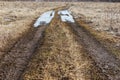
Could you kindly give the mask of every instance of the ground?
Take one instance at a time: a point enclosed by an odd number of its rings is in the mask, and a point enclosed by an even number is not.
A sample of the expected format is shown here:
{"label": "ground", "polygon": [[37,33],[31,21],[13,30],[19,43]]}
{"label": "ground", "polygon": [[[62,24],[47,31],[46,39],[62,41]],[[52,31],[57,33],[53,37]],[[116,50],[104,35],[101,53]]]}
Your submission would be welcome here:
{"label": "ground", "polygon": [[[49,3],[24,2],[23,2],[0,2],[0,25],[1,23],[0,32],[0,79],[3,80],[19,80],[17,79],[24,80],[62,80],[120,80],[120,67],[119,63],[120,55],[120,35],[119,37],[120,25],[120,15],[119,11],[120,3],[94,3],[90,2],[86,3],[87,2],[73,3],[57,3],[53,2]],[[73,15],[76,22],[71,24],[72,23],[61,22],[60,18],[56,13],[54,18],[51,23],[46,26],[42,26],[34,29],[33,25],[36,19],[44,12],[49,10],[53,10],[57,11],[62,9],[68,9]],[[111,22],[111,15],[115,16]],[[109,16],[104,18],[105,15]]]}
{"label": "ground", "polygon": [[[120,4],[118,3],[96,3],[92,2],[86,3],[82,2],[84,3],[77,3],[71,4],[69,9],[81,25],[83,24],[85,28],[85,26],[87,26],[86,27],[100,42],[106,46],[104,47],[106,47],[113,53],[118,57],[116,58],[120,58],[120,8],[119,10]],[[83,22],[86,24],[88,25],[86,25],[84,25]]]}
{"label": "ground", "polygon": [[13,45],[14,44],[27,32],[28,32],[29,28],[33,26],[33,21],[34,23],[36,19],[39,15],[48,10],[54,9],[54,8],[65,4],[60,4],[56,3],[58,4],[51,3],[47,4],[45,3],[25,2],[0,2],[0,25],[1,23],[0,30],[0,58],[2,54],[3,56],[3,52],[9,51],[9,50]]}

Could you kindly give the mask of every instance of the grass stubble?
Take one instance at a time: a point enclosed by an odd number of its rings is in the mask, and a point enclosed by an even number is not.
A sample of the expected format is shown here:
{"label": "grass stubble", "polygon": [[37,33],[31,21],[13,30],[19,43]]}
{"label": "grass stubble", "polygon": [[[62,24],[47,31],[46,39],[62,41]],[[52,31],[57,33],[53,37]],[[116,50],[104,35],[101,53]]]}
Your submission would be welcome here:
{"label": "grass stubble", "polygon": [[38,16],[44,12],[60,6],[65,4],[61,4],[47,3],[47,4],[43,2],[44,3],[30,2],[14,2],[0,1],[0,58],[2,58],[2,56],[6,54],[12,47],[14,47],[15,44],[23,37],[25,36],[23,35],[29,34],[29,32],[33,26],[34,23]]}
{"label": "grass stubble", "polygon": [[84,28],[84,29],[88,31],[88,33],[92,34],[92,37],[93,35],[96,39],[97,40],[103,45],[104,45],[104,48],[105,46],[107,50],[112,53],[112,55],[119,59],[120,59],[120,47],[118,46],[119,47],[115,46],[117,47],[113,46],[118,43],[120,39],[118,38],[120,37],[115,37],[107,34],[106,32],[98,31],[94,30],[91,26],[84,21],[79,19],[76,19],[76,20],[80,26]]}
{"label": "grass stubble", "polygon": [[[76,39],[75,36],[72,31],[66,23],[61,23],[60,21],[56,22],[56,20],[53,20],[52,22],[45,32],[44,41],[42,45],[35,54],[36,54],[31,60],[28,66],[28,68],[25,72],[22,79],[27,80],[37,79],[46,80],[57,80],[55,79],[62,80],[80,80],[78,79],[85,80],[107,80],[106,77],[96,65],[95,63]],[[53,6],[50,5],[51,3],[48,5],[44,3],[34,3],[28,2],[28,3],[20,2],[8,3],[10,2],[1,2],[0,5],[0,11],[1,9],[0,18],[0,25],[1,23],[0,30],[0,57],[6,52],[22,37],[29,32],[31,26],[31,22],[33,25],[33,21],[43,12],[52,9],[57,6],[59,6],[62,4],[57,4]],[[120,52],[119,48],[116,48],[111,45],[115,43],[120,39],[118,38],[114,38],[110,36],[108,36],[103,32],[98,32],[89,27],[84,21],[78,20],[78,23],[87,30],[99,41],[103,44],[113,53],[119,58],[120,58]],[[30,5],[25,5],[28,4]],[[30,14],[25,14],[28,13]]]}
{"label": "grass stubble", "polygon": [[99,3],[94,2],[90,2],[86,3],[87,2],[83,2],[79,3],[72,3],[72,4],[69,9],[72,13],[78,24],[85,29],[91,34],[103,45],[111,52],[113,56],[116,56],[116,58],[120,59],[120,35],[119,37],[120,29],[120,8],[119,10],[120,4],[118,3],[111,3],[97,2]]}
{"label": "grass stubble", "polygon": [[37,55],[33,56],[33,57],[30,62],[27,69],[23,75],[23,80],[34,80],[32,79],[39,80],[107,80],[107,78],[96,65],[95,63],[80,44],[75,37],[74,33],[67,24],[60,21],[60,19],[56,19],[59,17],[55,17],[50,24],[50,26],[46,29],[44,39],[44,41],[41,47],[39,47],[37,52],[35,54]]}

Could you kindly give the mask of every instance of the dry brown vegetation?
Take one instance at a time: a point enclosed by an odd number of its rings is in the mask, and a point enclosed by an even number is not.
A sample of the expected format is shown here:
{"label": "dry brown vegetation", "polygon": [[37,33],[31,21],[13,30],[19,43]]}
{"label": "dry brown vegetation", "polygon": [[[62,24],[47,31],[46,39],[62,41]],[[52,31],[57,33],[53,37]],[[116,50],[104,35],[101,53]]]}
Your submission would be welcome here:
{"label": "dry brown vegetation", "polygon": [[64,5],[65,4],[51,3],[46,3],[48,4],[44,3],[30,2],[0,2],[0,55],[4,54],[4,52],[6,52],[22,37],[23,37],[24,34],[28,32],[31,27],[32,27],[33,23],[38,16],[42,13],[48,10]]}
{"label": "dry brown vegetation", "polygon": [[120,4],[118,3],[74,3],[69,9],[73,14],[79,24],[89,31],[90,33],[94,35],[94,37],[103,44],[104,44],[105,48],[106,46],[110,52],[114,53],[117,57],[118,58],[120,58],[120,34],[119,36],[120,32],[120,8],[119,10]]}
{"label": "dry brown vegetation", "polygon": [[45,32],[45,34],[44,41],[42,45],[38,50],[32,60],[29,64],[27,70],[26,69],[24,76],[23,74],[23,79],[26,80],[40,79],[43,80],[106,80],[106,76],[102,73],[101,74],[101,70],[96,66],[94,62],[81,45],[81,44],[78,43],[76,38],[72,31],[66,23],[61,23],[60,21],[56,21],[56,19],[52,21],[52,22]]}
{"label": "dry brown vegetation", "polygon": [[[0,55],[0,60],[2,55],[6,52],[17,42],[19,42],[19,39],[23,37],[25,34],[29,34],[29,30],[33,27],[33,23],[38,16],[42,13],[51,9],[52,9],[67,5],[69,6],[69,10],[71,11],[77,22],[80,26],[85,28],[88,31],[99,41],[104,45],[113,53],[119,58],[120,58],[120,43],[119,30],[120,32],[119,22],[120,20],[115,18],[112,22],[112,24],[110,27],[111,21],[111,19],[107,18],[101,20],[101,15],[103,16],[110,15],[109,11],[112,7],[112,9],[114,13],[114,9],[119,11],[120,4],[106,3],[87,3],[83,2],[79,3],[49,3],[23,2],[0,2]],[[85,47],[80,40],[78,41],[77,35],[73,34],[75,33],[70,26],[66,23],[61,22],[59,17],[56,15],[58,17],[55,17],[45,31],[43,41],[43,43],[40,42],[39,45],[41,45],[34,54],[34,55],[30,61],[30,62],[22,76],[23,80],[108,80],[107,77],[98,66],[95,61],[92,57],[86,50]],[[120,14],[118,11],[116,15]]]}

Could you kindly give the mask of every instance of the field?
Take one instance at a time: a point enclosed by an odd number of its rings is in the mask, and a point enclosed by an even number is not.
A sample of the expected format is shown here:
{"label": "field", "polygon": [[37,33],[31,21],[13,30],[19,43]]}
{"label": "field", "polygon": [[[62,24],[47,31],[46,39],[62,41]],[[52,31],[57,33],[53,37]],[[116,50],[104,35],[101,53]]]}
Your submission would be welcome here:
{"label": "field", "polygon": [[75,3],[70,5],[72,5],[69,9],[73,14],[75,18],[77,18],[78,22],[84,21],[87,27],[86,28],[103,44],[105,44],[106,47],[119,58],[120,58],[120,8],[119,10],[120,4],[118,3],[94,3],[88,2],[90,3]]}
{"label": "field", "polygon": [[[1,1],[0,4],[0,61],[0,80],[19,80],[17,79],[24,80],[119,80],[120,78],[120,40],[120,8],[119,10],[120,4],[118,3],[113,3],[79,2],[80,3],[74,2],[58,2],[19,2],[7,2]],[[47,25],[43,25],[38,27],[39,28],[34,28],[33,25],[37,18],[43,13],[50,10],[54,10],[56,12],[54,17],[52,21]],[[74,18],[75,23],[66,22],[62,22],[60,16],[56,13],[60,10],[66,10],[66,9],[70,11]]]}
{"label": "field", "polygon": [[[2,52],[6,51],[5,52],[9,50],[13,45],[14,44],[27,32],[28,32],[28,31],[33,25],[33,24],[38,16],[44,12],[48,10],[49,10],[53,9],[62,5],[63,5],[65,4],[60,4],[48,3],[50,4],[42,3],[38,3],[32,2],[34,3],[28,2],[4,2],[0,2],[0,25],[1,23],[0,28],[0,53],[1,53],[0,55],[2,55]],[[55,6],[52,6],[53,5]]]}

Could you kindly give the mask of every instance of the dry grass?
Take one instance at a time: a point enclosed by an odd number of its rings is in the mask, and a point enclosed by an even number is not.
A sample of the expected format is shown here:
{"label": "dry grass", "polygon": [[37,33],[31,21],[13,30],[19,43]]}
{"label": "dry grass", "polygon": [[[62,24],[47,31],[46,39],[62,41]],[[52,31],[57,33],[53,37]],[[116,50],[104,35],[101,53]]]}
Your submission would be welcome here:
{"label": "dry grass", "polygon": [[109,34],[114,35],[112,36],[116,36],[120,34],[120,7],[119,9],[120,5],[119,3],[100,3],[90,2],[88,3],[84,2],[82,3],[73,3],[72,6],[70,6],[69,10],[72,11],[72,12],[75,17],[76,18],[80,18],[87,22],[90,26],[96,30],[101,31],[105,31]]}
{"label": "dry grass", "polygon": [[[51,9],[64,5],[65,4],[51,3],[47,3],[25,2],[0,2],[0,25],[1,23],[0,28],[0,53],[1,51],[3,52],[9,50],[10,46],[11,47],[31,28],[35,19],[42,13]],[[1,52],[0,55],[2,54]]]}
{"label": "dry grass", "polygon": [[38,49],[38,51],[34,57],[33,58],[31,62],[29,63],[28,68],[25,73],[23,77],[24,80],[34,80],[32,79],[40,80],[38,79],[45,80],[106,80],[105,75],[103,75],[98,67],[96,67],[96,66],[90,57],[86,53],[83,48],[79,43],[78,45],[77,39],[76,41],[75,36],[68,26],[68,25],[59,21],[56,24],[56,18],[55,18],[45,32],[44,42],[42,46]]}
{"label": "dry grass", "polygon": [[[60,23],[60,21],[56,22],[55,18],[45,32],[44,42],[42,46],[42,47],[39,48],[37,53],[36,54],[33,58],[28,66],[28,68],[23,76],[23,80],[40,80],[38,79],[47,80],[64,80],[68,79],[71,80],[80,80],[78,79],[85,80],[107,80],[105,76],[101,71],[96,65],[84,49],[78,42],[76,38],[71,29],[69,29],[68,25],[64,23]],[[49,3],[21,2],[1,2],[0,5],[0,25],[1,23],[0,30],[0,51],[6,51],[8,47],[8,49],[16,42],[32,27],[31,24],[42,12],[58,7],[66,4],[56,3]],[[93,13],[95,12],[91,12],[91,14],[89,17],[88,13],[84,14],[85,13],[84,8],[87,12],[87,8],[92,8],[88,10],[99,10],[100,7],[104,8],[104,6],[103,5],[93,4],[89,7],[87,3],[68,3],[73,5],[70,9],[71,10],[72,10],[74,16],[76,15],[80,17],[83,16],[82,18],[83,20],[86,15],[88,15],[88,19],[92,14]],[[108,43],[118,43],[120,39],[117,36],[116,38],[110,35],[108,35],[104,32],[99,32],[92,29],[95,27],[91,28],[83,22],[78,20],[79,23],[94,35],[97,39],[106,44],[109,45]],[[119,51],[113,49],[117,49],[111,47],[113,52],[117,55],[119,55]],[[89,25],[96,25],[97,22],[91,22],[93,23]],[[80,9],[84,11],[81,13]],[[93,9],[92,5],[94,5],[94,9]],[[94,17],[96,16],[92,16],[92,18]],[[104,23],[102,23],[103,27]],[[98,27],[97,25],[95,29]],[[77,8],[76,9],[76,10],[73,9]],[[99,19],[98,22],[100,22]],[[115,52],[118,51],[118,53]],[[85,21],[88,22],[90,21]]]}
{"label": "dry grass", "polygon": [[120,48],[118,47],[113,46],[118,43],[120,39],[117,37],[112,36],[107,34],[107,33],[100,31],[99,32],[95,30],[85,22],[79,19],[77,19],[78,24],[82,27],[84,28],[91,34],[102,44],[111,52],[118,58],[120,59]]}
{"label": "dry grass", "polygon": [[73,14],[73,15],[81,26],[82,26],[86,29],[93,35],[99,40],[97,41],[99,41],[109,49],[107,50],[111,50],[109,51],[116,55],[116,57],[120,59],[120,7],[119,9],[120,5],[119,3],[97,3],[93,2],[85,3],[87,2],[84,2],[80,3],[72,3],[70,8],[69,9]]}

